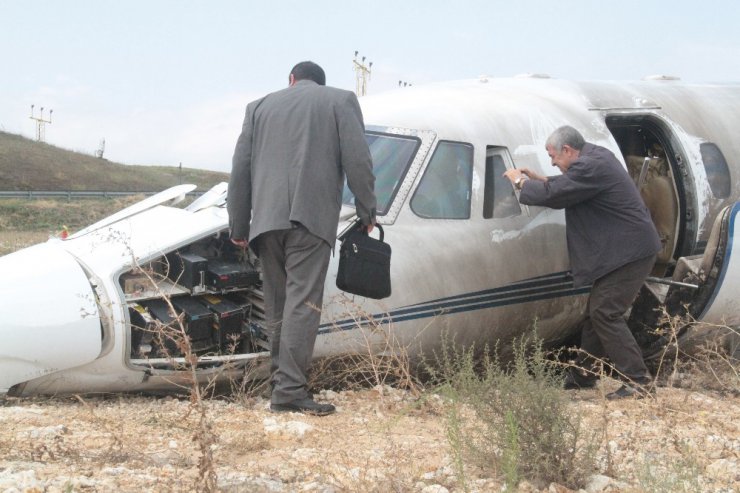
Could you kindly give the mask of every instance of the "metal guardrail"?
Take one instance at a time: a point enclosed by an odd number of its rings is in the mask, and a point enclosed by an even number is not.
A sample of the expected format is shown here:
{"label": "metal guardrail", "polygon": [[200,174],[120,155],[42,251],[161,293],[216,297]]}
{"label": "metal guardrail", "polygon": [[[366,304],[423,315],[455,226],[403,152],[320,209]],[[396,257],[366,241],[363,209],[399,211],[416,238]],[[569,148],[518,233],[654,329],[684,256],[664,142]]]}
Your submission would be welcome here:
{"label": "metal guardrail", "polygon": [[[70,199],[75,198],[89,198],[93,197],[104,198],[135,195],[143,195],[150,196],[160,192],[158,191],[44,191],[34,190],[32,191],[0,191],[0,198],[26,198],[30,199],[37,198],[45,198],[58,197]],[[193,191],[186,194],[189,196],[201,196],[204,192],[199,191]]]}

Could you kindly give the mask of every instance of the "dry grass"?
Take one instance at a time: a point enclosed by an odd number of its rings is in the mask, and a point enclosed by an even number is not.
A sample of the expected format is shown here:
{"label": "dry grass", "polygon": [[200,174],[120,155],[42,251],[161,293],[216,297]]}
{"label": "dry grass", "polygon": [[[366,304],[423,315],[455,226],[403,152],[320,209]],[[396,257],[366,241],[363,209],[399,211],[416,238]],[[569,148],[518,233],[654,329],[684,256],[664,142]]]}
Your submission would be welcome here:
{"label": "dry grass", "polygon": [[84,198],[71,200],[62,199],[58,200],[48,199],[0,199],[0,230],[8,233],[13,232],[44,232],[48,235],[55,235],[60,233],[64,225],[71,233],[88,225],[144,198],[143,194],[109,199]]}
{"label": "dry grass", "polygon": [[[226,492],[309,491],[391,491],[408,492],[439,491],[438,485],[460,493],[464,481],[470,492],[504,491],[504,481],[500,477],[469,466],[460,474],[453,464],[453,449],[445,438],[446,412],[451,402],[427,389],[418,398],[410,392],[387,388],[335,392],[321,391],[319,397],[337,405],[338,413],[324,417],[270,413],[266,400],[206,399],[217,442],[213,448],[214,467],[218,475],[218,490]],[[22,472],[34,468],[38,491],[75,491],[193,491],[198,478],[199,449],[192,440],[199,420],[188,398],[115,395],[84,397],[84,402],[74,398],[11,398],[0,410],[0,486],[8,487],[3,478],[15,478],[20,492],[35,485],[22,482]],[[610,427],[594,456],[600,473],[614,478],[614,483],[603,491],[624,492],[653,491],[734,491],[735,471],[720,469],[736,460],[738,398],[674,388],[660,388],[658,401],[603,401],[600,389],[566,394],[572,410],[583,418],[586,428]],[[536,492],[567,491],[561,486],[537,487],[523,478],[519,491]],[[310,427],[303,435],[289,432],[295,424]],[[606,380],[604,392],[616,388],[616,382]]]}
{"label": "dry grass", "polygon": [[508,492],[524,480],[543,488],[553,482],[572,488],[584,487],[588,477],[595,469],[594,453],[597,449],[601,436],[597,429],[584,430],[580,416],[572,410],[568,396],[562,389],[562,378],[556,364],[547,358],[540,340],[533,336],[515,341],[513,347],[513,360],[507,364],[499,360],[496,352],[458,347],[451,343],[446,345],[428,369],[437,385],[451,400],[447,420],[447,436],[453,450],[461,488],[467,492],[469,487],[465,479],[472,469],[477,468],[502,480]]}
{"label": "dry grass", "polygon": [[29,246],[46,241],[49,237],[49,233],[41,231],[12,231],[0,230],[0,256],[5,255]]}
{"label": "dry grass", "polygon": [[[160,274],[146,266],[137,266],[134,272],[144,275],[152,288],[167,305],[171,314],[175,316],[175,321],[167,325],[155,319],[154,338],[161,341],[160,347],[165,349],[169,346],[165,341],[172,342],[182,356],[184,364],[174,364],[175,356],[165,354],[173,363],[173,367],[177,368],[185,377],[184,389],[188,392],[191,406],[185,418],[190,417],[191,412],[196,416],[191,424],[192,438],[198,449],[197,478],[194,486],[196,490],[208,493],[217,491],[218,478],[214,461],[214,450],[218,442],[218,436],[215,432],[210,407],[207,401],[212,392],[217,378],[216,374],[205,386],[198,379],[198,356],[193,348],[185,326],[183,313],[178,314],[173,305],[170,296],[161,289],[161,283],[168,276]],[[136,264],[136,258],[131,250],[132,263]],[[167,264],[165,272],[170,269]]]}
{"label": "dry grass", "polygon": [[[310,375],[309,386],[313,388],[354,389],[371,387],[381,389],[387,386],[412,391],[415,395],[419,395],[423,387],[412,365],[410,344],[401,342],[398,338],[392,322],[376,320],[371,314],[345,296],[341,295],[331,302],[343,305],[343,312],[354,321],[355,333],[353,342],[347,344],[347,353],[337,356],[324,358],[314,362]],[[336,332],[340,338],[345,332],[335,327]]]}

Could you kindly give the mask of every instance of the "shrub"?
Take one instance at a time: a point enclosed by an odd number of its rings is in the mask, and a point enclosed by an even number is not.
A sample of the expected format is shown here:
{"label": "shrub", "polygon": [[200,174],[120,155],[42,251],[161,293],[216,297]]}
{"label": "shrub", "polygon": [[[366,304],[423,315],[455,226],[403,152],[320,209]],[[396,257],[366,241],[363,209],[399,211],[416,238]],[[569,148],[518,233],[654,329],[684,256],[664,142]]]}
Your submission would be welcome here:
{"label": "shrub", "polygon": [[562,377],[553,363],[547,359],[540,340],[529,341],[523,338],[514,342],[512,360],[505,364],[500,361],[496,350],[491,358],[488,348],[479,355],[472,349],[461,349],[446,345],[429,371],[441,387],[451,398],[453,404],[448,416],[448,437],[454,453],[459,475],[465,488],[463,465],[472,465],[501,477],[510,489],[523,479],[538,484],[546,485],[553,482],[575,488],[583,487],[586,477],[594,471],[594,453],[598,446],[598,436],[595,432],[588,436],[583,436],[580,417],[572,413],[567,394],[562,390]]}

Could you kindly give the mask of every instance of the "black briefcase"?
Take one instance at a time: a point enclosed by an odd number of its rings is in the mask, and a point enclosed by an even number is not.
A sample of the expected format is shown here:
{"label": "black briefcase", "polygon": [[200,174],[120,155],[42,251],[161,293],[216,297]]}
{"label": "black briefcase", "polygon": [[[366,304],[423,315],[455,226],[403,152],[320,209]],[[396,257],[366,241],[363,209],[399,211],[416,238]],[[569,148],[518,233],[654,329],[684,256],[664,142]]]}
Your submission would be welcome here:
{"label": "black briefcase", "polygon": [[381,225],[374,226],[381,232],[379,240],[371,237],[361,225],[354,224],[349,230],[339,237],[341,242],[339,262],[336,284],[340,290],[365,297],[376,299],[380,299],[390,296],[391,292],[390,267],[391,247],[383,241],[384,233]]}

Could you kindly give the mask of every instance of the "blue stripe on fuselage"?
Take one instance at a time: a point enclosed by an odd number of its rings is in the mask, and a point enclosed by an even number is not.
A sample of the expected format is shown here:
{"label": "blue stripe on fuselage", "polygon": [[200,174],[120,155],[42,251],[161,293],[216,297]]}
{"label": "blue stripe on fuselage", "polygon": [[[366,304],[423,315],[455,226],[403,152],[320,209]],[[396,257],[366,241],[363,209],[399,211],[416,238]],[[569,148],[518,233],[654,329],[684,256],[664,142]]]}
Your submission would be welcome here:
{"label": "blue stripe on fuselage", "polygon": [[701,321],[709,312],[722,286],[729,265],[733,247],[735,217],[740,211],[740,202],[736,202],[730,211],[728,237],[725,257],[722,262],[721,270],[713,292],[709,301],[704,308],[699,318]]}
{"label": "blue stripe on fuselage", "polygon": [[335,330],[348,330],[356,327],[362,322],[372,320],[373,324],[405,321],[432,317],[444,314],[460,313],[529,302],[588,293],[590,286],[578,288],[574,287],[570,272],[561,272],[516,282],[502,287],[447,297],[406,306],[387,313],[374,314],[369,317],[358,320],[353,318],[322,324],[319,329],[319,334]]}

